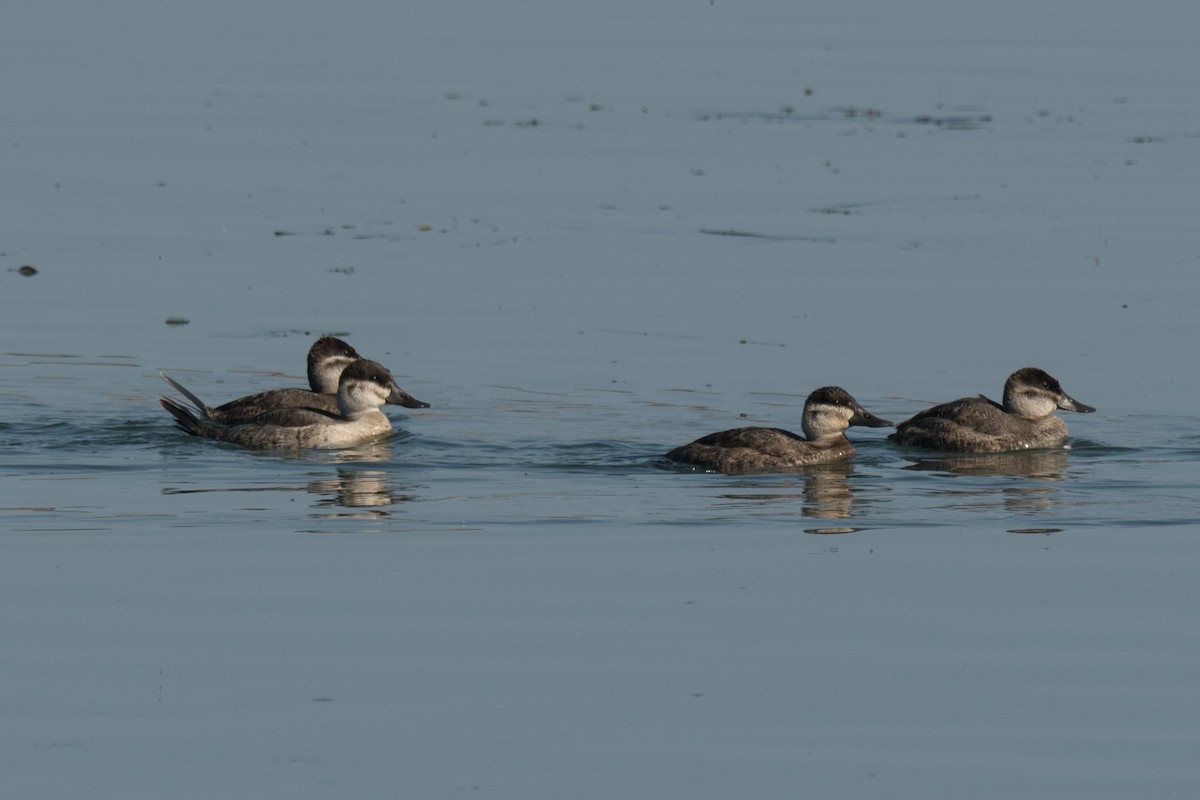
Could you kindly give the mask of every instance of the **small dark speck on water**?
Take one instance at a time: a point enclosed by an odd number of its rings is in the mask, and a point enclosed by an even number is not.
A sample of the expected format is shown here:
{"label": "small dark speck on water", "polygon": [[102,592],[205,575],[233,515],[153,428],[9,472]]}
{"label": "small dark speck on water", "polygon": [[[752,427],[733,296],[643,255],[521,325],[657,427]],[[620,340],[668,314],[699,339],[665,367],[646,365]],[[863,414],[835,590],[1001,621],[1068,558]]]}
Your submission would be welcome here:
{"label": "small dark speck on water", "polygon": [[190,320],[180,317],[168,317],[165,321],[166,324],[170,326],[181,326],[189,324]]}
{"label": "small dark speck on water", "polygon": [[37,274],[37,269],[31,265],[25,264],[18,268],[17,271],[20,275],[28,277]]}

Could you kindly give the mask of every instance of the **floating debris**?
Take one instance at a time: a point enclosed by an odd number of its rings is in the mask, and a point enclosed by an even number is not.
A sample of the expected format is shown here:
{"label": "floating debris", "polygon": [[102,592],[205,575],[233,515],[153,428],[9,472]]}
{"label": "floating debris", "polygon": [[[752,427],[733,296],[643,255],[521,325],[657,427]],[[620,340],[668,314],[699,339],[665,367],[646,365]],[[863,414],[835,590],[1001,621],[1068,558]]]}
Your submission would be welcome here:
{"label": "floating debris", "polygon": [[180,317],[168,317],[164,322],[169,326],[181,326],[189,324],[190,320]]}
{"label": "floating debris", "polygon": [[16,270],[20,275],[28,277],[37,274],[38,270],[30,264],[26,264],[21,266]]}
{"label": "floating debris", "polygon": [[766,233],[734,229],[717,229],[703,228],[698,231],[704,235],[744,238],[761,239],[771,241],[799,241],[806,242],[837,243],[836,239],[832,237],[789,235],[775,235]]}
{"label": "floating debris", "polygon": [[949,114],[922,114],[911,116],[889,114],[880,109],[867,107],[834,107],[814,112],[799,112],[794,105],[784,105],[777,111],[703,111],[693,114],[693,118],[699,121],[732,121],[772,123],[789,122],[811,123],[816,122],[834,122],[842,120],[854,120],[887,125],[906,126],[910,125],[931,126],[946,130],[967,131],[980,129],[993,121],[992,114],[970,110]]}

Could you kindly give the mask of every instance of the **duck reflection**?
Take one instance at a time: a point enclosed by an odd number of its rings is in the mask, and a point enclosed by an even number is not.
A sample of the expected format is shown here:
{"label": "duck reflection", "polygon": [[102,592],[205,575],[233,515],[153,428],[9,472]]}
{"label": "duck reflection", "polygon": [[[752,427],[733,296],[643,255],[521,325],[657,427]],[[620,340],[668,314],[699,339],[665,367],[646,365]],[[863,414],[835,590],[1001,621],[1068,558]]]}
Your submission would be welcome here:
{"label": "duck reflection", "polygon": [[336,466],[335,475],[310,481],[306,488],[311,493],[324,496],[313,505],[318,510],[311,515],[318,518],[376,518],[389,516],[391,507],[410,500],[414,497],[395,484],[394,478],[388,471],[362,465],[381,464],[392,460],[394,436],[356,446],[328,452],[328,458]]}
{"label": "duck reflection", "polygon": [[216,486],[165,487],[160,490],[165,495],[248,492],[308,493],[319,496],[312,506],[316,509],[310,516],[317,518],[367,518],[376,519],[389,516],[393,507],[417,498],[411,489],[397,483],[392,472],[374,465],[387,463],[393,457],[390,442],[381,441],[335,451],[270,452],[262,455],[264,459],[278,459],[304,462],[304,472],[310,480],[277,484],[232,487]]}
{"label": "duck reflection", "polygon": [[945,453],[932,456],[906,456],[914,462],[904,469],[946,472],[960,475],[983,476],[1004,476],[1025,477],[1057,482],[1063,480],[1067,468],[1068,450],[1063,448],[995,453]]}
{"label": "duck reflection", "polygon": [[981,508],[1001,507],[1009,512],[1027,515],[1047,512],[1061,501],[1060,490],[1055,484],[1065,481],[1069,450],[1062,448],[998,453],[941,454],[927,457],[907,456],[914,461],[903,469],[937,472],[954,477],[1005,477],[1030,479],[1037,482],[1031,485],[1017,485],[1009,484],[998,487],[993,484],[950,487],[944,490],[945,494],[954,498],[953,505],[964,503]]}
{"label": "duck reflection", "polygon": [[853,465],[845,460],[826,464],[810,466],[797,471],[796,477],[782,481],[777,477],[757,483],[743,479],[737,483],[738,487],[770,489],[770,491],[721,495],[727,499],[741,502],[748,501],[763,503],[802,501],[801,516],[830,519],[846,519],[854,516],[854,495],[853,482],[847,479],[854,471]]}
{"label": "duck reflection", "polygon": [[821,518],[844,519],[852,517],[854,508],[852,485],[848,478],[855,470],[847,461],[811,468],[804,486],[804,494],[805,504],[802,510],[804,516]]}
{"label": "duck reflection", "polygon": [[381,463],[390,460],[393,454],[393,436],[379,440],[364,443],[354,447],[345,448],[330,452],[333,461],[340,464],[353,463]]}
{"label": "duck reflection", "polygon": [[402,492],[393,483],[392,477],[387,471],[338,466],[335,477],[310,481],[306,487],[309,492],[324,496],[314,504],[318,511],[311,515],[319,518],[340,517],[382,517],[391,515],[391,507],[414,499],[413,495]]}

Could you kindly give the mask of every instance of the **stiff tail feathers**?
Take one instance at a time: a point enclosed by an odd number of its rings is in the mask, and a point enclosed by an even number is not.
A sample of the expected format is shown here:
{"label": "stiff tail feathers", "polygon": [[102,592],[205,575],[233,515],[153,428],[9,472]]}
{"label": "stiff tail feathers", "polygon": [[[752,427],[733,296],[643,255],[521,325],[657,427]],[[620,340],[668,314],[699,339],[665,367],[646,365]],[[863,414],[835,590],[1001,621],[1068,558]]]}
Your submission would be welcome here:
{"label": "stiff tail feathers", "polygon": [[164,396],[160,396],[159,404],[174,417],[178,427],[190,434],[198,436],[203,436],[204,423],[193,410],[177,400]]}
{"label": "stiff tail feathers", "polygon": [[192,435],[204,437],[212,437],[211,429],[214,424],[211,414],[212,410],[192,392],[176,381],[160,371],[161,378],[186,398],[190,403],[192,408],[173,398],[160,395],[160,405],[173,416],[179,428]]}
{"label": "stiff tail feathers", "polygon": [[[173,379],[164,373],[160,372],[161,378],[185,397],[194,407],[196,415],[207,421],[211,419],[211,409],[202,401],[189,390]],[[177,404],[177,400],[172,402]]]}

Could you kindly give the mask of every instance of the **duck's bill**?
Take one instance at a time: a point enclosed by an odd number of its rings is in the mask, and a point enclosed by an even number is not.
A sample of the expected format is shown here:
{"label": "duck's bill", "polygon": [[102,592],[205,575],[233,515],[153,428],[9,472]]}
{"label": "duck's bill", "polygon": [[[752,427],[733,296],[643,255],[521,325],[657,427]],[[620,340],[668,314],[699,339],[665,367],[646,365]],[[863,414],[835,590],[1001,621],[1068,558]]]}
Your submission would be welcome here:
{"label": "duck's bill", "polygon": [[1060,409],[1082,413],[1091,413],[1095,411],[1095,408],[1077,401],[1070,397],[1064,394],[1062,398],[1058,403],[1057,407]]}
{"label": "duck's bill", "polygon": [[416,399],[398,387],[394,387],[388,398],[387,403],[415,409],[420,408],[429,408],[430,404]]}
{"label": "duck's bill", "polygon": [[878,417],[859,407],[850,421],[850,425],[854,426],[875,427],[894,427],[894,423]]}

